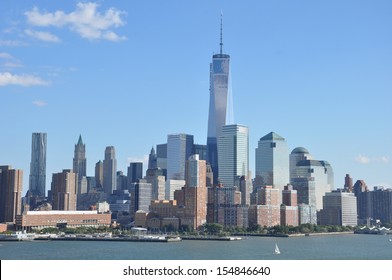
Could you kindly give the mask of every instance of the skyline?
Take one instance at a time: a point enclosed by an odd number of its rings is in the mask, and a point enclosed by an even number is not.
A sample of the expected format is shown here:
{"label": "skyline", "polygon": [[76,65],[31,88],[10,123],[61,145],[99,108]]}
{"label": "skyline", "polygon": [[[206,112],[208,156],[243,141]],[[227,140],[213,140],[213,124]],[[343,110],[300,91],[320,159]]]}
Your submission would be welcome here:
{"label": "skyline", "polygon": [[[335,188],[343,187],[345,174],[349,173],[354,180],[363,179],[371,188],[376,185],[392,186],[391,165],[392,132],[386,121],[392,117],[391,109],[392,39],[390,33],[392,3],[381,1],[372,4],[365,1],[331,1],[327,4],[304,1],[299,5],[285,1],[274,3],[248,0],[249,6],[226,1],[187,3],[173,0],[172,5],[151,1],[140,3],[126,3],[115,1],[53,3],[49,1],[37,1],[33,4],[5,0],[0,15],[0,109],[3,119],[0,135],[0,163],[24,171],[23,194],[27,191],[31,150],[31,133],[36,132],[47,132],[47,187],[52,174],[72,167],[74,148],[80,133],[86,146],[87,176],[93,175],[95,163],[104,159],[105,146],[115,146],[119,170],[126,172],[129,161],[142,160],[145,164],[152,146],[166,142],[167,134],[184,133],[194,135],[196,144],[206,144],[208,120],[209,84],[209,66],[213,54],[219,53],[220,27],[220,12],[223,11],[224,29],[224,52],[230,55],[232,92],[235,123],[249,127],[249,160],[252,176],[255,176],[255,151],[259,139],[273,130],[286,139],[289,152],[298,147],[305,147],[315,158],[328,161],[335,172]],[[89,11],[94,15],[90,18],[76,17]]]}

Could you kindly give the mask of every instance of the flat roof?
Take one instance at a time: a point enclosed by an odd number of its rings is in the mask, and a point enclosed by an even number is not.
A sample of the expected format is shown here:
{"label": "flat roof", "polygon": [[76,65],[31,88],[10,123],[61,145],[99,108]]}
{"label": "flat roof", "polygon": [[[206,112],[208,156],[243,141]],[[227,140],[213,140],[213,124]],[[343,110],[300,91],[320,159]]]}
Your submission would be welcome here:
{"label": "flat roof", "polygon": [[65,211],[57,210],[53,210],[51,211],[27,211],[27,215],[64,215],[87,214],[98,214],[98,212],[97,210],[81,211]]}

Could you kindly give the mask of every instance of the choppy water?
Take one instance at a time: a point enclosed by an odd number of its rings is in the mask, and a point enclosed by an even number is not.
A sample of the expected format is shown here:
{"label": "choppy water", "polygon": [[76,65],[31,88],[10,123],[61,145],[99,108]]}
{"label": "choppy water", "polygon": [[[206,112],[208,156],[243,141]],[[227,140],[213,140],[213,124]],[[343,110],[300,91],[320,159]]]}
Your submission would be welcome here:
{"label": "choppy water", "polygon": [[[356,260],[392,260],[392,244],[387,236],[375,235],[364,235],[349,234],[345,235],[337,235],[281,238],[265,237],[250,237],[241,241],[187,241],[168,243],[113,242],[91,241],[35,241],[13,242],[0,242],[0,259],[7,260],[103,260],[220,260],[264,260]],[[281,255],[273,254],[275,242],[279,245]]]}

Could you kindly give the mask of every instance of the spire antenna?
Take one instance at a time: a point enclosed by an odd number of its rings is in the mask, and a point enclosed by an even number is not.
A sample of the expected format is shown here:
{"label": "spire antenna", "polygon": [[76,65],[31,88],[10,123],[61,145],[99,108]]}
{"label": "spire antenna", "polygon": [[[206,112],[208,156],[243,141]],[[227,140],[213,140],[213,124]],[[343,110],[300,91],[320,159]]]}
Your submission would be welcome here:
{"label": "spire antenna", "polygon": [[220,54],[224,53],[223,52],[223,13],[221,10],[221,17],[220,32]]}

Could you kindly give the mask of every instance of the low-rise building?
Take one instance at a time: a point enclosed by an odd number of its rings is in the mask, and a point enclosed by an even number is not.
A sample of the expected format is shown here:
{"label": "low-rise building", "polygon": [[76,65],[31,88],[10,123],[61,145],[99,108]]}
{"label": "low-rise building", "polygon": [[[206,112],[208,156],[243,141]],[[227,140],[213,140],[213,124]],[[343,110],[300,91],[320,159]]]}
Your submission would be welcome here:
{"label": "low-rise building", "polygon": [[49,227],[55,227],[62,228],[69,227],[73,228],[80,227],[98,227],[103,226],[108,227],[111,223],[111,214],[107,213],[100,214],[96,211],[64,211],[55,210],[51,211],[27,211],[22,214],[17,216],[16,221],[16,226],[17,230],[27,230],[44,228]]}

